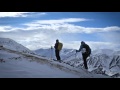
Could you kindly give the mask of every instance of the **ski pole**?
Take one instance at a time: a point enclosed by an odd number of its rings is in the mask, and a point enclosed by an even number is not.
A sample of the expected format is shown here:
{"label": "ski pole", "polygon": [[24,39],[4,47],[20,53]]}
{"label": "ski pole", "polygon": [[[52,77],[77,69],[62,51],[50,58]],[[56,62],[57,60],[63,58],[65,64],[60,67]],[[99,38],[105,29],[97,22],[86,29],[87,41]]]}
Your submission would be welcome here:
{"label": "ski pole", "polygon": [[51,61],[52,59],[52,45],[51,47]]}
{"label": "ski pole", "polygon": [[75,55],[75,59],[76,59],[77,53],[76,51]]}

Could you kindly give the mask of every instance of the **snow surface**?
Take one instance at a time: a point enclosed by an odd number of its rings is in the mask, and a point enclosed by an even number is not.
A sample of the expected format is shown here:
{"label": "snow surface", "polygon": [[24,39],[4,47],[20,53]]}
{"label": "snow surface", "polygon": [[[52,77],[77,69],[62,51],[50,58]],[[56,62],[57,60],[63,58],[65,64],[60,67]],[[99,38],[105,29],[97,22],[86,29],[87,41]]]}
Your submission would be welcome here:
{"label": "snow surface", "polygon": [[[4,60],[5,62],[0,61],[0,78],[110,78],[110,77],[103,75],[92,73],[89,72],[84,69],[79,67],[80,68],[73,67],[65,63],[59,63],[59,62],[48,59],[45,58],[37,55],[22,52],[18,52],[26,49],[21,45],[19,44],[14,42],[14,43],[10,43],[2,44],[7,41],[3,41],[8,39],[6,39],[2,40],[0,39],[2,42],[1,44],[5,46],[6,47],[0,47],[0,60]],[[19,47],[19,49],[14,49],[12,46],[12,44]],[[29,50],[28,50],[29,52],[31,51]],[[9,45],[11,46],[6,46]]]}
{"label": "snow surface", "polygon": [[33,62],[31,58],[27,58],[23,56],[17,54],[9,53],[5,51],[2,51],[1,49],[0,54],[0,59],[1,57],[4,61],[5,59],[5,63],[0,63],[0,77],[5,78],[27,78],[31,77],[38,78],[36,77],[45,78],[55,78],[60,77],[60,78],[64,77],[67,78],[76,77],[76,78],[80,76],[70,73],[67,72],[67,73],[56,68],[49,67],[48,65],[40,63],[34,61]]}
{"label": "snow surface", "polygon": [[11,39],[7,38],[0,38],[0,46],[4,46],[5,48],[10,49],[16,51],[27,53],[36,54],[34,52],[29,50],[29,49],[18,43]]}
{"label": "snow surface", "polygon": [[[101,50],[96,50],[92,51],[92,53],[88,60],[88,65],[89,69],[87,69],[91,72],[93,72],[97,74],[102,74],[112,76],[117,74],[118,76],[116,77],[120,77],[119,74],[120,76],[120,51],[116,51],[108,49],[99,49]],[[63,49],[60,53],[60,55],[63,61],[71,65],[72,66],[79,68],[79,67],[83,67],[83,63],[82,56],[81,52],[76,53],[75,50],[71,49]],[[51,53],[50,51],[50,49],[42,49],[42,52],[41,49],[38,50],[35,51],[35,52],[40,55],[44,55],[42,56],[49,58],[51,57],[50,55],[51,54],[52,56],[53,57],[51,58],[56,58],[55,55],[54,49],[52,50],[51,50],[52,52],[52,54]]]}
{"label": "snow surface", "polygon": [[[58,62],[52,61],[54,62],[47,62],[49,63],[42,61],[42,62],[37,60],[36,58],[26,57],[27,56],[17,54],[2,50],[0,50],[0,59],[3,59],[5,62],[6,63],[2,62],[0,64],[0,78],[92,78],[96,77],[100,78],[104,78],[106,76],[97,75],[87,74],[87,73],[83,71],[85,70],[79,70],[77,73],[77,69],[72,67],[65,64],[64,65]],[[79,73],[80,71],[81,73],[81,74]]]}

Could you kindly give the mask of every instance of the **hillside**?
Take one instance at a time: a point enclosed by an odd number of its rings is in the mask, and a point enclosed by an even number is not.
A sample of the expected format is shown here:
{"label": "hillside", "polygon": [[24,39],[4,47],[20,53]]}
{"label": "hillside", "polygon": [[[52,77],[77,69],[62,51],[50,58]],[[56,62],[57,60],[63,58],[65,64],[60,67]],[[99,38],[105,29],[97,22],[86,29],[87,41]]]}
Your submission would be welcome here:
{"label": "hillside", "polygon": [[[89,69],[88,69],[89,71],[97,74],[101,74],[108,75],[112,77],[112,76],[115,77],[120,77],[119,75],[120,73],[120,51],[116,51],[108,49],[102,49],[98,50],[92,51],[92,53],[88,60],[88,65]],[[63,61],[67,63],[72,66],[79,68],[79,67],[83,67],[83,62],[81,52],[76,53],[75,50],[69,49],[63,49],[60,54]],[[36,52],[37,51],[34,51],[40,55],[43,55],[44,53],[44,57],[46,57],[50,58],[50,53],[51,55],[50,49],[46,49],[41,51],[41,49],[40,49]],[[53,58],[56,58],[54,53],[54,49],[52,52],[53,52],[52,55]]]}
{"label": "hillside", "polygon": [[6,47],[0,47],[0,74],[1,72],[0,77],[3,78],[111,78],[109,77],[104,75],[100,75],[92,73],[89,72],[83,69],[84,68],[79,69],[75,67],[73,67],[65,63],[61,63],[48,59],[45,58],[37,55],[21,52],[20,52],[16,50],[6,48],[7,46],[7,44],[6,43]]}
{"label": "hillside", "polygon": [[22,52],[25,53],[30,53],[28,54],[32,53],[30,54],[35,54],[35,53],[22,45],[18,43],[11,39],[7,38],[0,38],[0,46],[2,46],[8,49],[10,49],[16,51]]}

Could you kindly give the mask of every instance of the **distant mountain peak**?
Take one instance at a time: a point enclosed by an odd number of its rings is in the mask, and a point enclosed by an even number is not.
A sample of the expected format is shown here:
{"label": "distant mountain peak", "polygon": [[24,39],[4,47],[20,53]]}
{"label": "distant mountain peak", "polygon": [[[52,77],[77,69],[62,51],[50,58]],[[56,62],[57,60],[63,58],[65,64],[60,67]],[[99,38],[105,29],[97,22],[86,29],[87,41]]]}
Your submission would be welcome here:
{"label": "distant mountain peak", "polygon": [[13,40],[9,38],[0,38],[0,46],[2,46],[8,49],[20,52],[29,53],[35,53],[24,46]]}

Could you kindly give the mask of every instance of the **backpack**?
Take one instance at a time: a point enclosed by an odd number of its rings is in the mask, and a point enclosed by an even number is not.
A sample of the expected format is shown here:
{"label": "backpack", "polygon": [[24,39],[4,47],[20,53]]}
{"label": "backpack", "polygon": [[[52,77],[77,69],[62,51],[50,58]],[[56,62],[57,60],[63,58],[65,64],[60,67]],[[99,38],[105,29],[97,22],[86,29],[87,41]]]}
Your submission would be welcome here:
{"label": "backpack", "polygon": [[83,48],[83,53],[88,52],[89,52],[90,55],[91,53],[91,48],[86,44],[82,47],[86,49],[84,50]]}
{"label": "backpack", "polygon": [[58,50],[61,50],[63,46],[63,44],[59,42],[58,46]]}

